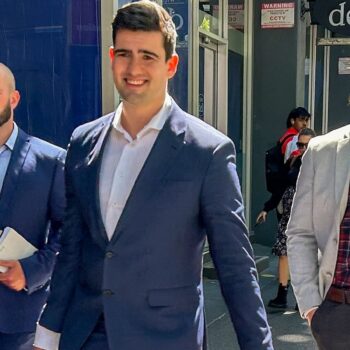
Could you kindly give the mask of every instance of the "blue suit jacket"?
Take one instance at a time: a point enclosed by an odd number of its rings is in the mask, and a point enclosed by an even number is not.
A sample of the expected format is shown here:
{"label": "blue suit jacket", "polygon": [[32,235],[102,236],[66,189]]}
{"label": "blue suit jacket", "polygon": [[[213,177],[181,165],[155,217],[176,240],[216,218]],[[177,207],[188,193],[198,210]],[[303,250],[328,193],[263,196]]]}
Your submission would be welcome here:
{"label": "blue suit jacket", "polygon": [[53,275],[52,292],[39,324],[61,333],[60,349],[65,350],[79,349],[93,329],[100,314],[104,313],[110,349],[127,350],[198,350],[203,348],[204,326],[202,275],[202,253],[206,235],[209,241],[212,257],[218,272],[222,288],[242,349],[272,349],[271,338],[257,280],[255,266],[244,220],[242,199],[235,164],[235,153],[233,144],[226,136],[194,117],[187,115],[173,102],[171,113],[139,175],[130,195],[111,241],[107,239],[100,212],[98,183],[103,147],[114,116],[109,115],[78,128],[73,134],[67,156],[66,168],[67,200],[67,215],[62,236],[62,249]]}
{"label": "blue suit jacket", "polygon": [[14,228],[39,250],[34,255],[20,261],[25,274],[28,291],[15,292],[0,283],[0,332],[8,333],[23,332],[33,332],[36,327],[36,322],[48,295],[48,284],[53,268],[58,248],[58,236],[63,217],[65,199],[64,194],[64,187],[63,164],[65,154],[64,150],[34,137],[28,136],[20,128],[4,181],[0,196],[0,228],[2,229],[7,226]]}

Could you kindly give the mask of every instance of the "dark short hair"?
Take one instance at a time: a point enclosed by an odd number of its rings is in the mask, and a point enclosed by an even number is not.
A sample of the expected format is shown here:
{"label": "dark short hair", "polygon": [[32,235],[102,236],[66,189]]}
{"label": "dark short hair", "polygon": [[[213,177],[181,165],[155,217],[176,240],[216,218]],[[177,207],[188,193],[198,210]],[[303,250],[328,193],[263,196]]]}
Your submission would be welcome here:
{"label": "dark short hair", "polygon": [[287,128],[289,128],[293,125],[292,124],[291,120],[293,119],[300,118],[307,119],[311,118],[311,114],[304,108],[302,107],[298,107],[294,109],[289,113],[286,123],[287,124]]}
{"label": "dark short hair", "polygon": [[113,43],[115,43],[117,32],[122,29],[137,31],[146,31],[150,32],[155,31],[159,31],[163,35],[164,41],[164,47],[167,61],[175,53],[176,41],[177,36],[175,26],[170,15],[163,7],[152,1],[146,0],[140,0],[142,1],[133,2],[126,5],[119,9],[116,14],[112,23],[112,35]]}
{"label": "dark short hair", "polygon": [[309,128],[304,128],[299,131],[299,133],[298,137],[301,136],[309,136],[314,137],[316,136],[316,132],[313,129]]}

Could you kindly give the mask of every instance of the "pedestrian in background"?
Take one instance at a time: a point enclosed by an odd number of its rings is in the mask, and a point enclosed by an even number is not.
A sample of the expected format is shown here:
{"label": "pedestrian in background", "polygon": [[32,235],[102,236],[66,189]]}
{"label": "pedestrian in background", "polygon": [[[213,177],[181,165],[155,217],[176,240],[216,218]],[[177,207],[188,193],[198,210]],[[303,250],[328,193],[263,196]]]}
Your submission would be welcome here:
{"label": "pedestrian in background", "polygon": [[[301,107],[297,107],[290,112],[289,117],[292,125],[290,129],[290,133],[295,133],[291,140],[286,144],[284,152],[282,146],[282,152],[284,155],[284,162],[287,162],[293,152],[298,150],[297,144],[298,140],[299,132],[303,129],[308,127],[310,120],[311,116],[309,112],[305,108]],[[297,133],[294,132],[297,131]]]}
{"label": "pedestrian in background", "polygon": [[349,349],[350,343],[350,334],[349,330],[350,318],[350,191],[349,187],[350,175],[350,123],[346,126],[311,140],[308,149],[305,153],[298,181],[290,219],[287,229],[287,244],[292,286],[298,303],[301,316],[307,319],[319,348],[323,350],[342,350]]}
{"label": "pedestrian in background", "polygon": [[289,272],[287,252],[287,242],[286,230],[290,215],[297,180],[302,161],[302,157],[308,146],[309,141],[316,136],[315,132],[311,129],[305,128],[299,131],[297,146],[297,150],[292,153],[286,164],[287,171],[286,178],[286,189],[281,199],[282,213],[281,218],[278,224],[277,237],[276,241],[272,249],[272,254],[276,255],[279,259],[278,266],[278,278],[279,284],[276,298],[269,301],[268,306],[278,308],[287,308],[287,297],[289,286]]}
{"label": "pedestrian in background", "polygon": [[[284,133],[279,140],[278,144],[281,154],[281,159],[284,159],[284,163],[288,160],[290,156],[293,151],[297,150],[296,142],[300,131],[308,126],[311,116],[309,112],[305,108],[301,107],[297,107],[290,112],[287,118],[286,123],[287,130]],[[276,209],[276,213],[278,221],[280,220],[281,216],[281,210],[278,210],[278,205],[286,188],[286,178],[281,175],[279,184],[274,184],[274,189],[271,194],[269,200],[264,203],[263,209],[258,215],[256,221],[257,224],[265,222],[268,214],[271,210]]]}

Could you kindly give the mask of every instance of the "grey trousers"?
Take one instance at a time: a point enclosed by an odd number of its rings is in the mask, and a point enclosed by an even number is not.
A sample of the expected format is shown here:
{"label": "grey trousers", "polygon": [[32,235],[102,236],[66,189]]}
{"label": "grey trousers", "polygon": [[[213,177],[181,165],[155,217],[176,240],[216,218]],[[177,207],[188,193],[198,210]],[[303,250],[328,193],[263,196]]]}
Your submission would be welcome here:
{"label": "grey trousers", "polygon": [[311,324],[311,330],[314,337],[320,350],[349,350],[350,348],[350,306],[349,304],[342,304],[327,300],[325,300],[321,305],[314,315]]}
{"label": "grey trousers", "polygon": [[33,349],[34,337],[35,333],[15,333],[11,334],[3,333],[0,332],[0,350],[31,350]]}

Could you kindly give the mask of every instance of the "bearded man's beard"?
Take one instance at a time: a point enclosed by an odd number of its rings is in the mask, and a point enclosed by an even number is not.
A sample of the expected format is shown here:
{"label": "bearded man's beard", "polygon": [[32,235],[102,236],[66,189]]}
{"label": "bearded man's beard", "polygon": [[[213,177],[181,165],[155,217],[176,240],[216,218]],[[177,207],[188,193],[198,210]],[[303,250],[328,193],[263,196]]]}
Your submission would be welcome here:
{"label": "bearded man's beard", "polygon": [[3,111],[0,112],[0,127],[10,120],[12,111],[11,108],[10,102],[9,100],[7,104],[4,108]]}

